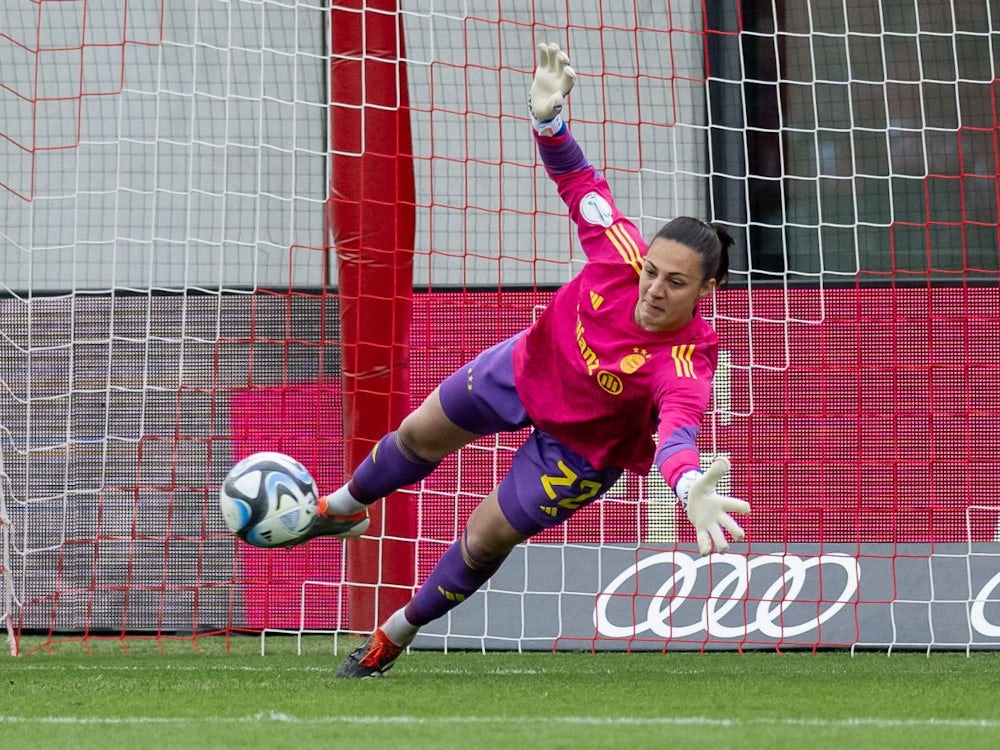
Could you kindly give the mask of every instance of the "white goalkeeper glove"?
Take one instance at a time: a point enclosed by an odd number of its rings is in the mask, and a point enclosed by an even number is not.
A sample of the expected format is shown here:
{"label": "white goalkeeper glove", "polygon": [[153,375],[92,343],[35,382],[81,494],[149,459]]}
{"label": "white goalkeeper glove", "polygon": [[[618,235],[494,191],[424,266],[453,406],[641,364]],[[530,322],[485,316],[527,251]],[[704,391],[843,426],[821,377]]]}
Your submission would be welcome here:
{"label": "white goalkeeper glove", "polygon": [[677,495],[685,506],[687,515],[696,531],[699,552],[703,555],[711,554],[713,547],[719,552],[725,552],[730,548],[722,529],[728,532],[734,541],[742,541],[745,535],[743,530],[728,513],[733,512],[746,515],[750,512],[750,505],[746,501],[716,493],[716,486],[730,470],[730,464],[726,458],[718,457],[704,474],[694,470],[686,472],[677,483]]}
{"label": "white goalkeeper glove", "polygon": [[551,136],[561,129],[563,122],[561,115],[564,100],[576,83],[576,73],[570,65],[568,56],[555,43],[540,43],[539,48],[539,58],[530,90],[528,103],[533,127],[540,135]]}

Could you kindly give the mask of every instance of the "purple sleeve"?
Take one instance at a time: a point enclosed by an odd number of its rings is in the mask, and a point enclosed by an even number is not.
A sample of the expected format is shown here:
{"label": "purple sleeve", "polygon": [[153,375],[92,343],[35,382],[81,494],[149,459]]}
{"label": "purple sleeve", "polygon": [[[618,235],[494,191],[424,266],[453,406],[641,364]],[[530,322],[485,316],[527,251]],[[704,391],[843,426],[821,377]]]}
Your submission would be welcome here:
{"label": "purple sleeve", "polygon": [[699,431],[697,427],[688,425],[676,429],[665,435],[661,433],[660,442],[654,460],[664,479],[673,490],[676,486],[677,481],[686,470],[700,468],[699,453],[696,446],[696,442]]}
{"label": "purple sleeve", "polygon": [[559,132],[552,136],[547,137],[536,134],[536,140],[541,159],[549,174],[554,176],[587,169],[593,169],[565,122]]}

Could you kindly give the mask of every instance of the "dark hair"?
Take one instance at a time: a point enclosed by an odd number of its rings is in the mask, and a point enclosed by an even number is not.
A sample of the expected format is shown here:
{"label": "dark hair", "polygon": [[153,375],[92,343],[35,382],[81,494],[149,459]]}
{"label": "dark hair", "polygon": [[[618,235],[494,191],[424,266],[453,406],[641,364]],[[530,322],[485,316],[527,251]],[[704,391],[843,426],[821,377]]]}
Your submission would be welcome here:
{"label": "dark hair", "polygon": [[677,217],[666,224],[658,231],[654,238],[674,241],[689,247],[701,256],[704,273],[703,279],[715,278],[717,288],[724,286],[729,276],[729,249],[735,242],[725,228],[718,224],[713,224],[691,217]]}

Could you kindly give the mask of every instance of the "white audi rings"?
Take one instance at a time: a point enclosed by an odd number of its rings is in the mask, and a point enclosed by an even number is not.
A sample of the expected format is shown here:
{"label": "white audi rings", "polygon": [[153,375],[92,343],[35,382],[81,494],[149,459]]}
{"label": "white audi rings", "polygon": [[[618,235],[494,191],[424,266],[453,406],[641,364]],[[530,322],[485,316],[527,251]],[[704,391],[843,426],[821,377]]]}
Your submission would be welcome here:
{"label": "white audi rings", "polygon": [[[734,554],[716,554],[709,557],[693,557],[683,552],[672,551],[655,554],[638,561],[613,579],[598,596],[594,613],[594,624],[600,635],[611,638],[635,638],[648,633],[665,639],[684,638],[703,633],[718,638],[741,638],[755,632],[773,639],[794,637],[814,629],[834,616],[857,595],[861,569],[857,559],[849,555],[829,554],[805,558],[790,554],[767,554],[748,557]],[[694,590],[701,570],[710,567],[711,592],[697,596],[695,600],[703,602],[698,617],[697,606],[684,608],[690,615],[687,622],[676,622],[677,615]],[[654,593],[639,592],[637,579],[629,587],[625,584],[653,566],[665,566],[664,581]],[[812,617],[790,622],[785,613],[802,593],[811,577],[808,599],[799,603]],[[774,570],[773,579],[761,595],[749,598],[751,576],[756,582],[763,569]],[[640,610],[632,600],[648,601],[645,619],[639,619]],[[608,609],[629,617],[630,621],[614,623]],[[838,569],[834,574],[820,574],[820,570],[832,567]],[[728,624],[722,622],[734,609],[738,610]]]}

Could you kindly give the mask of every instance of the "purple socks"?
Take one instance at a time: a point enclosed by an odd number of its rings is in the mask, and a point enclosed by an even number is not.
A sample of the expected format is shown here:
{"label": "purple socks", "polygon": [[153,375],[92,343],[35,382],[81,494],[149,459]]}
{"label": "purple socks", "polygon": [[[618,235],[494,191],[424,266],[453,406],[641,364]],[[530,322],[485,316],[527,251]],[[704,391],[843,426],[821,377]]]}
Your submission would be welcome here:
{"label": "purple socks", "polygon": [[[468,549],[467,533],[463,532],[462,536],[446,551],[412,600],[405,607],[405,620],[417,628],[439,618],[477,591],[499,568],[507,556],[492,557],[475,555]],[[405,486],[417,483],[430,474],[438,464],[423,460],[400,441],[395,430],[383,437],[375,448],[358,467],[348,484],[348,491],[358,503],[369,504]]]}
{"label": "purple socks", "polygon": [[463,532],[462,536],[446,551],[412,600],[405,607],[405,618],[410,624],[420,627],[439,618],[474,594],[499,568],[507,556],[493,557],[475,556],[469,550],[467,544],[467,532]]}
{"label": "purple socks", "polygon": [[393,431],[384,436],[376,446],[357,468],[348,484],[348,489],[353,498],[359,502],[368,505],[403,487],[419,482],[426,477],[437,467],[438,463],[425,461],[414,453],[398,439],[397,432]]}

